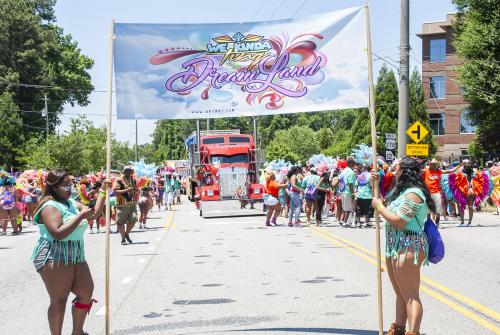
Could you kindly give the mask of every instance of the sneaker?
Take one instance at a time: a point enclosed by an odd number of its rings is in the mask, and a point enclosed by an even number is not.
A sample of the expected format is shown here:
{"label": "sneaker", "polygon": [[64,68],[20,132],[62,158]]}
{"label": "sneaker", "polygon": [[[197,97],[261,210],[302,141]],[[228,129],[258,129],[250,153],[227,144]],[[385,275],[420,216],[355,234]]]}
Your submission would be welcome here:
{"label": "sneaker", "polygon": [[127,245],[127,241],[124,239],[122,239],[121,244],[122,245]]}
{"label": "sneaker", "polygon": [[271,225],[269,220],[266,220],[265,225],[266,226],[273,226]]}
{"label": "sneaker", "polygon": [[271,219],[271,224],[275,225],[273,226],[278,226],[277,221],[276,223],[276,218],[272,218],[274,219]]}
{"label": "sneaker", "polygon": [[139,229],[142,229],[143,228],[142,225],[139,225]]}
{"label": "sneaker", "polygon": [[288,224],[289,227],[293,227],[293,223],[290,221]]}
{"label": "sneaker", "polygon": [[129,234],[125,234],[125,238],[128,242],[128,243],[132,244],[133,243],[129,236]]}

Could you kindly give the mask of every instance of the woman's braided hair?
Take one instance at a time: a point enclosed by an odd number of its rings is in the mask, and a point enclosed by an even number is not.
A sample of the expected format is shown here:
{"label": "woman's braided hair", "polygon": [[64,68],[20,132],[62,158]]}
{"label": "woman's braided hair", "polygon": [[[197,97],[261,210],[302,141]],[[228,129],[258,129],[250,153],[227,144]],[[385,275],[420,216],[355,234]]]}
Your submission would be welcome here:
{"label": "woman's braided hair", "polygon": [[388,195],[386,200],[388,204],[398,198],[406,189],[414,187],[419,188],[423,193],[425,197],[425,201],[429,209],[432,213],[436,213],[436,206],[434,202],[431,197],[430,193],[425,184],[423,180],[422,173],[422,163],[417,159],[409,157],[404,157],[399,163],[400,170],[400,174],[396,181],[393,191]]}
{"label": "woman's braided hair", "polygon": [[56,193],[56,189],[64,180],[68,175],[68,173],[61,171],[56,170],[52,170],[48,172],[45,181],[45,187],[42,196],[36,209],[34,210],[36,214],[42,206],[47,202],[51,200],[59,201],[60,200]]}

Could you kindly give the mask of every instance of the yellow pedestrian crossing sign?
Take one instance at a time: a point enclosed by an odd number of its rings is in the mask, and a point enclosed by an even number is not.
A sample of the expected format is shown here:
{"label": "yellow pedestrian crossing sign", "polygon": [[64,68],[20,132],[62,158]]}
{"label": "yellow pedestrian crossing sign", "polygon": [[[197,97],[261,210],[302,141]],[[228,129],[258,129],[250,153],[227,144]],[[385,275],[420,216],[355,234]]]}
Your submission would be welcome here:
{"label": "yellow pedestrian crossing sign", "polygon": [[419,143],[430,133],[420,121],[417,121],[409,127],[406,132],[408,136],[412,139],[412,141],[418,144]]}

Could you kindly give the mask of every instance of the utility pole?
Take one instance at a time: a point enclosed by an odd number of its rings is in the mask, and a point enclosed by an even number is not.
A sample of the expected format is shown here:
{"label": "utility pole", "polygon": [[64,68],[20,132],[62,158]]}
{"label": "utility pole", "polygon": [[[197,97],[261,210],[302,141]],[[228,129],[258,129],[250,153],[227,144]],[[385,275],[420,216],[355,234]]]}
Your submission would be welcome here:
{"label": "utility pole", "polygon": [[207,121],[206,127],[207,125],[207,136],[210,132],[210,120],[208,117],[207,119],[206,123]]}
{"label": "utility pole", "polygon": [[405,156],[407,141],[406,131],[408,127],[409,113],[409,0],[401,0],[401,13],[400,36],[400,62],[399,85],[399,101],[398,124],[398,157],[402,157]]}
{"label": "utility pole", "polygon": [[48,105],[48,101],[47,94],[45,94],[43,99],[45,103],[44,111],[46,119],[46,141],[48,140],[49,132],[49,118]]}
{"label": "utility pole", "polygon": [[138,121],[136,118],[135,123],[135,160],[137,163],[138,159]]}

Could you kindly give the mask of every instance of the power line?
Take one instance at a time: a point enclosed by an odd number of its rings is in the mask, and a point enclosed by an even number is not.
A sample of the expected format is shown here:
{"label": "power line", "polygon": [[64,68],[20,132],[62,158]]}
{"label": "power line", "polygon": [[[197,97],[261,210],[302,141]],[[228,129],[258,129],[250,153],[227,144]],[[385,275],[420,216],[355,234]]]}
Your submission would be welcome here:
{"label": "power line", "polygon": [[282,7],[286,0],[282,0],[281,2],[271,15],[268,20],[272,19],[273,17],[281,7]]}
{"label": "power line", "polygon": [[291,17],[292,18],[294,18],[297,13],[307,4],[309,0],[304,0],[302,4],[295,10]]}
{"label": "power line", "polygon": [[[77,91],[88,92],[88,90],[79,89],[67,88],[60,87],[56,86],[43,85],[31,84],[20,83],[4,81],[0,81],[0,84],[17,86],[22,87],[32,88],[43,89],[62,90],[63,91]],[[106,90],[93,90],[89,93],[95,93],[93,92],[100,93],[108,93],[108,91]],[[113,91],[111,92],[115,92],[117,91]]]}
{"label": "power line", "polygon": [[262,4],[253,15],[250,20],[253,21],[256,17],[259,12],[263,9],[265,5],[268,1],[269,0],[266,0],[262,2]]}

